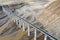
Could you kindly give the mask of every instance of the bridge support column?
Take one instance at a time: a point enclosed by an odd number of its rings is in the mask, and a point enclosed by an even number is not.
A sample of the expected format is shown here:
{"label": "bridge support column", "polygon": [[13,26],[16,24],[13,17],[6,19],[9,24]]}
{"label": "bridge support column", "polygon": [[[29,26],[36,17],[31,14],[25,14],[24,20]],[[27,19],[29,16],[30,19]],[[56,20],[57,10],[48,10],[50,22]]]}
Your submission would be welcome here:
{"label": "bridge support column", "polygon": [[23,31],[25,31],[25,27],[23,22]]}
{"label": "bridge support column", "polygon": [[36,29],[34,29],[34,40],[36,40],[36,37],[37,33]]}
{"label": "bridge support column", "polygon": [[13,21],[16,22],[15,18]]}
{"label": "bridge support column", "polygon": [[44,35],[44,40],[47,40],[47,35]]}
{"label": "bridge support column", "polygon": [[28,25],[28,36],[30,36],[30,27]]}
{"label": "bridge support column", "polygon": [[21,21],[19,19],[19,28],[21,28]]}

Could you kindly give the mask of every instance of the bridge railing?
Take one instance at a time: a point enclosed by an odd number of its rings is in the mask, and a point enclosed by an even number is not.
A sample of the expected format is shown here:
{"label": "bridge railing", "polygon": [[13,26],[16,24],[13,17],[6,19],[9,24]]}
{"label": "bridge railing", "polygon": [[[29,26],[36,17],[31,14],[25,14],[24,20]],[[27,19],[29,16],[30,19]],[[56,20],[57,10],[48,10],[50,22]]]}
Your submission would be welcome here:
{"label": "bridge railing", "polygon": [[[37,33],[37,31],[41,31],[39,32],[42,33],[46,36],[44,36],[44,40],[47,40],[47,36],[48,37],[52,40],[59,40],[57,39],[44,30],[40,28],[37,27],[39,26],[34,25],[27,20],[16,15],[12,14],[11,15],[11,17],[10,17],[10,13],[11,13],[13,13],[6,10],[4,8],[4,13],[5,11],[7,15],[8,15],[11,19],[14,15],[17,19],[16,20],[19,19],[20,22],[23,22],[23,27],[22,26],[24,32],[25,30],[25,26],[24,25],[27,24],[28,25],[27,29],[28,27],[28,36],[30,36],[30,27],[33,27],[34,29],[34,40],[38,40],[36,39]],[[15,19],[13,17],[14,23],[15,21]],[[17,21],[16,22],[17,24]],[[24,23],[25,23],[26,24],[24,24]]]}
{"label": "bridge railing", "polygon": [[57,39],[49,34],[49,33],[44,30],[40,28],[37,27],[39,26],[34,25],[25,19],[24,18],[20,18],[20,21],[24,22],[23,23],[23,32],[25,30],[24,23],[25,23],[29,25],[28,28],[28,36],[30,36],[30,27],[33,27],[34,29],[34,40],[38,40],[36,39],[37,31],[41,31],[39,32],[42,33],[46,36],[44,36],[44,40],[47,40],[47,36],[48,37],[52,40],[59,40]]}

